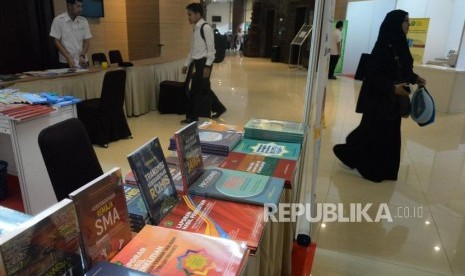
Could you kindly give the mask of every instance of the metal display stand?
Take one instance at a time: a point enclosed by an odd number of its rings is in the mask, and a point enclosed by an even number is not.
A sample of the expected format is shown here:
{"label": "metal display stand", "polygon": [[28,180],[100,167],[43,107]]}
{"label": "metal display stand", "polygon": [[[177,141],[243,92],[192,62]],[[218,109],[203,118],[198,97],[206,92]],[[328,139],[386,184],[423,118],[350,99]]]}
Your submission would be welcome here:
{"label": "metal display stand", "polygon": [[301,47],[306,40],[309,35],[312,31],[312,25],[303,24],[301,28],[294,38],[290,45],[289,54],[289,59],[288,63],[289,67],[294,67],[292,66],[291,65],[291,61],[293,49],[294,44],[295,45],[299,46],[298,58],[296,66],[298,69],[300,66]]}

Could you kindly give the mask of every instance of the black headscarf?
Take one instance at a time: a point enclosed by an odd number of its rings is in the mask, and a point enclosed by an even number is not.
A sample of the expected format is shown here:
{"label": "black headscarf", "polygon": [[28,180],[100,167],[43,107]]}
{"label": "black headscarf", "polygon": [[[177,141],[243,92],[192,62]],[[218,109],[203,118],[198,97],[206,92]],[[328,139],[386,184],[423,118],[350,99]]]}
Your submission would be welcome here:
{"label": "black headscarf", "polygon": [[393,10],[387,14],[384,20],[381,25],[378,37],[377,43],[381,43],[383,44],[387,43],[392,45],[397,55],[398,55],[403,66],[412,67],[413,63],[413,59],[410,52],[406,36],[403,31],[402,25],[408,13],[402,10]]}

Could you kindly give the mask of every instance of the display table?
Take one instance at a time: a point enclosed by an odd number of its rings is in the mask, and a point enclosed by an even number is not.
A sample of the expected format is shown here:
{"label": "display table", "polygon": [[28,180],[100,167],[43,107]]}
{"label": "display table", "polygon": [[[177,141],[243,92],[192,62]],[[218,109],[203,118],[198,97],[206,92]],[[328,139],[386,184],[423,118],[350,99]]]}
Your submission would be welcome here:
{"label": "display table", "polygon": [[465,90],[462,88],[465,87],[465,70],[459,70],[454,68],[435,65],[416,65],[413,71],[428,81],[426,86],[428,90],[435,102],[435,107],[437,111],[454,113],[465,112]]}
{"label": "display table", "polygon": [[[186,76],[182,74],[183,60],[174,60],[171,58],[151,58],[132,62],[135,66],[124,68],[127,72],[125,104],[126,116],[139,116],[152,110],[156,110],[159,90],[159,83],[166,80],[182,81]],[[95,68],[91,68],[88,72],[65,74],[54,77],[27,77],[23,79],[1,83],[1,85],[11,88],[16,88],[26,92],[55,92],[61,95],[71,95],[81,99],[86,99],[99,98],[101,94],[103,80],[106,70]],[[114,65],[107,70],[122,69]]]}
{"label": "display table", "polygon": [[0,115],[0,159],[5,160],[9,163],[8,172],[18,176],[25,212],[32,215],[36,214],[57,202],[53,188],[38,145],[38,136],[42,129],[59,122],[76,116],[76,112],[75,105],[59,108],[49,113],[21,121],[17,121]]}

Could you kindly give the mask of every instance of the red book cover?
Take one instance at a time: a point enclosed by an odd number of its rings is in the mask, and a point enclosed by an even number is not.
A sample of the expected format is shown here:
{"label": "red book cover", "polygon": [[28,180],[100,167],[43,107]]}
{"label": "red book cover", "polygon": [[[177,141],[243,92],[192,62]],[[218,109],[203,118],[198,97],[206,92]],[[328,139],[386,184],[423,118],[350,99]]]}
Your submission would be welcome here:
{"label": "red book cover", "polygon": [[251,252],[255,253],[261,238],[265,225],[263,207],[259,206],[232,202],[197,196],[191,196],[185,195],[180,203],[161,221],[160,226],[185,231],[198,233],[216,237],[245,241]]}
{"label": "red book cover", "polygon": [[122,184],[121,169],[115,168],[73,192],[69,195],[75,204],[87,261],[90,267],[94,264],[99,261],[109,260],[131,240],[132,236],[125,193]]}
{"label": "red book cover", "polygon": [[244,261],[248,253],[246,243],[225,239],[149,225],[147,225],[110,261],[124,266],[130,268],[156,275],[236,275],[240,273],[244,265]]}
{"label": "red book cover", "polygon": [[249,154],[237,152],[231,152],[228,156],[218,167],[223,168],[253,173],[267,176],[271,176],[284,179],[285,181],[285,188],[291,188],[296,169],[296,160],[283,159],[274,157],[265,157],[267,156]]}
{"label": "red book cover", "polygon": [[134,175],[132,171],[130,171],[130,172],[126,174],[124,181],[124,183],[129,185],[133,185],[137,186],[137,182]]}

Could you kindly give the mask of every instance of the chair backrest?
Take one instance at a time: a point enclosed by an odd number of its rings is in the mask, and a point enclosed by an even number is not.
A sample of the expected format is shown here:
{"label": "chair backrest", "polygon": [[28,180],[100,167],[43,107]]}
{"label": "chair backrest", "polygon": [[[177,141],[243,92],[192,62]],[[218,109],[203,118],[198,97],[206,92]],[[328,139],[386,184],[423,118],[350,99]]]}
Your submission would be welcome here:
{"label": "chair backrest", "polygon": [[109,54],[110,63],[116,63],[123,62],[122,56],[119,50],[110,50],[108,54]]}
{"label": "chair backrest", "polygon": [[58,201],[68,197],[69,193],[79,188],[103,174],[103,171],[93,148],[86,130],[84,126],[80,120],[76,118],[71,118],[52,125],[44,129],[39,133],[38,140],[39,146],[56,196]]}
{"label": "chair backrest", "polygon": [[109,113],[114,112],[123,108],[124,101],[125,97],[126,79],[126,70],[115,70],[113,71],[107,71],[104,77],[101,96],[100,99],[100,110],[105,113]]}
{"label": "chair backrest", "polygon": [[93,53],[91,57],[92,59],[92,64],[94,65],[101,64],[103,62],[108,62],[105,54],[103,53],[94,53],[94,55]]}

